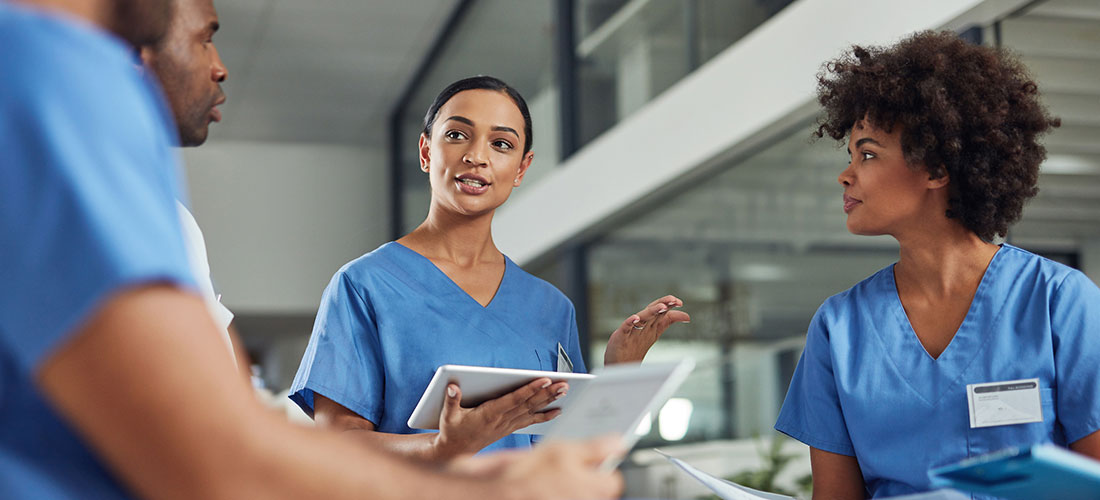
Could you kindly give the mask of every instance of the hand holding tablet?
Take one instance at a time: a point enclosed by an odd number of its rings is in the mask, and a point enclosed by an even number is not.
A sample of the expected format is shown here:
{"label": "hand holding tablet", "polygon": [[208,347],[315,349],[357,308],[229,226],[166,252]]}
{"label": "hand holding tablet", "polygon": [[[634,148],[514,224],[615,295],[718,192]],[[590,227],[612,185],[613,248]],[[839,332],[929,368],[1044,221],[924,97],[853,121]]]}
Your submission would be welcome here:
{"label": "hand holding tablet", "polygon": [[[459,393],[456,395],[462,409],[471,409],[514,393],[518,390],[541,379],[548,379],[554,383],[548,387],[555,396],[558,388],[567,383],[568,389],[561,398],[548,401],[536,408],[543,400],[536,397],[526,407],[535,412],[553,412],[547,417],[552,418],[558,414],[552,411],[561,408],[584,383],[595,376],[587,374],[580,374],[456,365],[443,365],[438,368],[408,421],[409,427],[421,429],[439,429],[441,414],[448,399],[447,388],[452,383],[458,386]],[[545,430],[545,421],[537,421],[513,432],[524,434],[542,434]],[[503,407],[509,404],[515,405],[513,400],[499,402],[498,407]],[[517,400],[522,395],[514,395]]]}
{"label": "hand holding tablet", "polygon": [[439,418],[440,430],[436,438],[436,445],[442,456],[458,456],[478,451],[498,440],[528,426],[549,421],[560,413],[560,409],[546,409],[547,405],[565,396],[569,387],[562,381],[555,382],[546,377],[541,377],[505,395],[483,402],[472,408],[461,407],[462,391],[458,384],[447,384],[446,396]]}
{"label": "hand holding tablet", "polygon": [[408,422],[410,428],[439,429],[439,418],[448,384],[453,382],[462,388],[461,402],[462,406],[472,406],[501,396],[540,379],[561,380],[569,383],[570,389],[566,396],[547,405],[544,410],[561,409],[561,417],[536,423],[515,432],[533,434],[546,434],[547,440],[562,439],[583,439],[610,434],[621,436],[622,448],[629,449],[640,438],[634,432],[646,415],[656,413],[664,403],[687,378],[695,363],[689,359],[677,363],[629,364],[610,367],[594,375],[451,365],[440,366]]}

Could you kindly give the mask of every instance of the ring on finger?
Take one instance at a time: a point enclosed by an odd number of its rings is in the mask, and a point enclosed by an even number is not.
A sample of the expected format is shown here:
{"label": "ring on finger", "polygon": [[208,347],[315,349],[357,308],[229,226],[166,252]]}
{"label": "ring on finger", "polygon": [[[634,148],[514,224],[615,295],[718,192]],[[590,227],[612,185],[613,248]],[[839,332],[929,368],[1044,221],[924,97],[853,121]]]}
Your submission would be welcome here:
{"label": "ring on finger", "polygon": [[632,324],[632,329],[637,330],[642,330],[646,327],[644,322],[636,322]]}

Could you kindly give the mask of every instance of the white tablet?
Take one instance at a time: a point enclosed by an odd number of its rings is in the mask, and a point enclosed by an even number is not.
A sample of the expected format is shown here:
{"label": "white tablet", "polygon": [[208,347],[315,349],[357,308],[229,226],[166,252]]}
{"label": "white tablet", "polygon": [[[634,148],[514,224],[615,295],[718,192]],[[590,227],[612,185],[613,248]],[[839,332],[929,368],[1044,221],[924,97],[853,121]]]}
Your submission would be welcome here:
{"label": "white tablet", "polygon": [[[566,396],[548,405],[545,410],[560,408],[564,412],[555,419],[559,419],[568,412],[567,408],[575,398],[574,394],[595,376],[588,374],[456,365],[443,365],[438,368],[408,420],[408,427],[419,429],[438,429],[440,413],[442,409],[448,383],[454,382],[461,388],[462,396],[461,403],[462,407],[472,407],[509,393],[536,379],[546,377],[555,382],[564,381],[569,382],[569,391]],[[534,424],[515,432],[521,434],[543,434],[549,422]]]}
{"label": "white tablet", "polygon": [[630,449],[641,437],[635,431],[647,415],[655,415],[686,379],[694,367],[694,361],[689,358],[676,363],[663,363],[616,365],[604,369],[595,373],[596,378],[588,382],[583,389],[574,394],[568,411],[547,423],[550,427],[545,434],[545,439],[584,439],[610,434],[622,435],[624,449]]}

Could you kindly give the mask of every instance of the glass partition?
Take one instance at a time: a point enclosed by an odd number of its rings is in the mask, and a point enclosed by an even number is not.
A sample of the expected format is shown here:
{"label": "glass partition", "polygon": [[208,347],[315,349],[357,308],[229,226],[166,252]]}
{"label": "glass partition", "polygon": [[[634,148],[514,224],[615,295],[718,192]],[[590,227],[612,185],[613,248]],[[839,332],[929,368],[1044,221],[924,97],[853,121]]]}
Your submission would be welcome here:
{"label": "glass partition", "polygon": [[577,43],[579,110],[578,136],[581,145],[590,141],[649,102],[702,64],[727,48],[790,3],[793,0],[687,0],[677,1],[655,0],[580,0],[577,9]]}

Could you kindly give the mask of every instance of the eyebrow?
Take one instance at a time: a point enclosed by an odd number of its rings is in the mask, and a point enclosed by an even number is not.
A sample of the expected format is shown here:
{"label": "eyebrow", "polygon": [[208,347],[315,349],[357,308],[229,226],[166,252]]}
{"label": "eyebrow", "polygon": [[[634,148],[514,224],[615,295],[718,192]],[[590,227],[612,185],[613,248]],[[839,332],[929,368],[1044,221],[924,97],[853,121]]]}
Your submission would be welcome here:
{"label": "eyebrow", "polygon": [[496,131],[507,132],[515,135],[518,140],[519,137],[518,132],[514,129],[509,127],[503,126],[495,126],[490,130]]}
{"label": "eyebrow", "polygon": [[[855,145],[857,148],[863,145],[863,144],[870,143],[877,146],[882,147],[886,147],[874,139],[869,137],[865,137],[858,140]],[[847,153],[851,155],[851,149],[846,149]]]}
{"label": "eyebrow", "polygon": [[[465,124],[470,126],[474,126],[474,122],[466,117],[457,115],[449,117],[443,121],[457,121]],[[490,129],[493,131],[497,131],[510,133],[516,136],[517,140],[519,137],[518,132],[514,129],[510,127],[502,126],[495,126]]]}
{"label": "eyebrow", "polygon": [[474,126],[474,123],[469,119],[462,116],[455,115],[455,116],[448,117],[445,121],[457,121],[466,124],[470,126]]}
{"label": "eyebrow", "polygon": [[209,25],[208,24],[208,29],[210,29],[211,33],[216,33],[220,28],[220,23],[217,21],[211,21]]}

